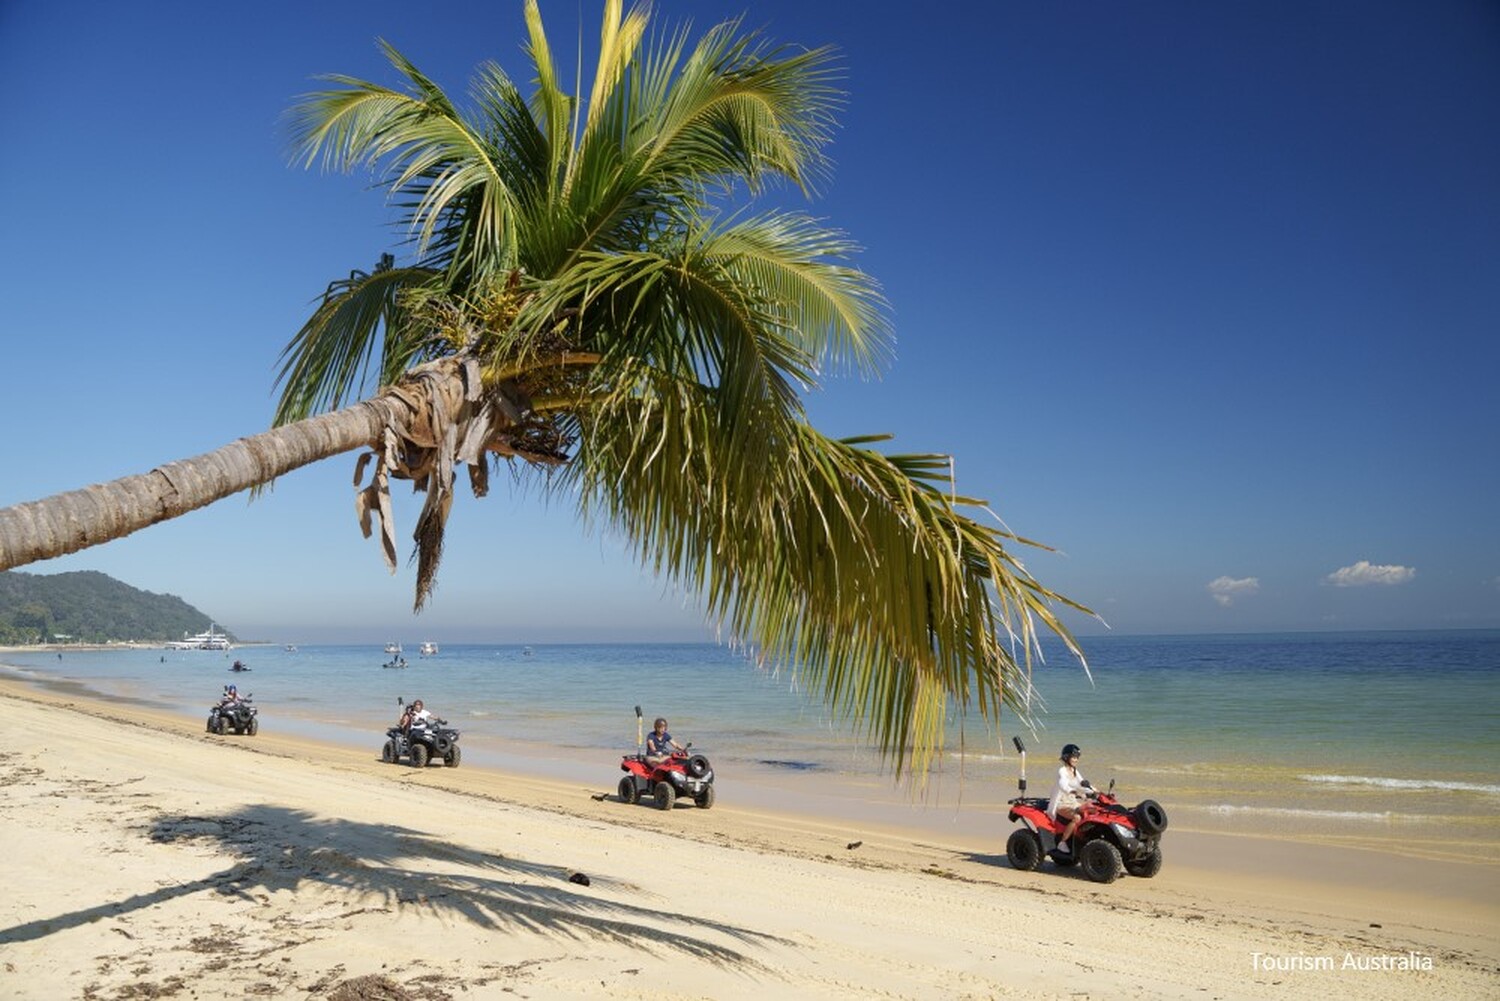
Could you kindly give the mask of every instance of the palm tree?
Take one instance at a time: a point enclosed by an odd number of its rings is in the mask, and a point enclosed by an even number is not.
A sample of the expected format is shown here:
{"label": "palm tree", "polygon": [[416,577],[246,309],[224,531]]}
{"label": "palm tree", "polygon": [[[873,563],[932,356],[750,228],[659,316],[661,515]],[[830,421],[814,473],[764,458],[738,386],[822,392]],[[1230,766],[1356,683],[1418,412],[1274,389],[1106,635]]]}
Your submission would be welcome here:
{"label": "palm tree", "polygon": [[536,88],[528,100],[496,64],[479,69],[466,112],[394,49],[383,46],[404,87],[331,76],[332,89],[306,96],[290,115],[296,156],[308,165],[376,171],[408,229],[408,264],[384,254],[375,268],[336,282],[283,353],[276,429],[186,462],[0,512],[0,569],[106,541],[335,454],[365,448],[356,471],[366,535],[378,524],[387,564],[396,567],[390,479],[410,479],[426,495],[415,533],[418,610],[435,580],[459,466],[483,496],[492,464],[537,476],[541,489],[576,504],[584,523],[618,529],[648,567],[704,597],[708,613],[761,659],[794,668],[831,708],[874,740],[897,770],[925,775],[953,712],[997,720],[1003,705],[1027,716],[1030,663],[1044,626],[1082,657],[1055,608],[1075,604],[1040,585],[1012,551],[1030,543],[997,526],[982,502],[956,495],[946,455],[891,455],[869,447],[881,437],[832,440],[809,426],[800,398],[828,370],[878,373],[891,347],[876,283],[849,264],[851,240],[802,213],[755,206],[777,182],[811,193],[826,171],[823,152],[839,102],[831,51],[776,48],[734,21],[715,26],[690,46],[685,30],[648,38],[647,12],[607,0],[593,86],[585,102],[563,91],[535,0],[524,7]]}

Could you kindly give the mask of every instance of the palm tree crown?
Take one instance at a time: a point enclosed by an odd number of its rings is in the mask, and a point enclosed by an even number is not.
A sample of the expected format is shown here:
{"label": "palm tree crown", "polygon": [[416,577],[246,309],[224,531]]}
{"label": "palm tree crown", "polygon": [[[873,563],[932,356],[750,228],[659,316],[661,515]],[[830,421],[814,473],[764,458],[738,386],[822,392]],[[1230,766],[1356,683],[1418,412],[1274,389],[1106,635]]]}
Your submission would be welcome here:
{"label": "palm tree crown", "polygon": [[946,456],[889,455],[867,447],[879,438],[829,440],[808,425],[800,398],[829,369],[875,374],[890,355],[878,286],[850,263],[852,241],[803,213],[754,206],[774,182],[812,191],[827,169],[823,152],[839,102],[831,51],[777,48],[731,21],[690,42],[686,30],[650,38],[646,11],[606,2],[597,69],[586,102],[563,91],[535,0],[525,6],[535,85],[528,100],[496,64],[481,67],[464,110],[389,45],[384,51],[405,82],[400,90],[342,76],[298,105],[291,116],[298,158],[337,169],[375,169],[409,233],[409,263],[385,254],[376,268],[336,282],[284,353],[277,424],[293,423],[358,398],[372,381],[409,403],[416,417],[390,423],[360,465],[375,461],[362,504],[379,522],[388,562],[395,563],[388,480],[410,477],[427,495],[416,529],[419,608],[436,575],[456,467],[465,466],[476,494],[484,494],[492,461],[541,472],[544,487],[574,500],[587,520],[619,529],[645,564],[704,597],[709,613],[770,663],[792,665],[840,715],[862,724],[897,768],[926,774],[951,710],[995,720],[1004,704],[1026,715],[1024,680],[1042,623],[1079,651],[1053,609],[1070,602],[1035,582],[1010,550],[1023,539],[965,516],[983,503],[954,495]]}

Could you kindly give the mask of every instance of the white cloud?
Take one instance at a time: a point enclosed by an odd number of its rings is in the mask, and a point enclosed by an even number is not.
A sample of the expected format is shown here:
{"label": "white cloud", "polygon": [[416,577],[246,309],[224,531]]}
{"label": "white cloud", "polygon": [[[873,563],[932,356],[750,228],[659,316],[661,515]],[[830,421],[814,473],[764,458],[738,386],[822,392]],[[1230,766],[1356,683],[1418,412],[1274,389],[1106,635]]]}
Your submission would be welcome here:
{"label": "white cloud", "polygon": [[1260,584],[1259,579],[1255,577],[1236,579],[1224,575],[1208,583],[1207,589],[1217,603],[1224,607],[1230,607],[1237,598],[1255,594],[1259,590]]}
{"label": "white cloud", "polygon": [[1415,568],[1396,565],[1374,565],[1363,559],[1352,565],[1341,568],[1327,575],[1322,581],[1326,584],[1341,588],[1377,585],[1398,585],[1411,580],[1416,574]]}

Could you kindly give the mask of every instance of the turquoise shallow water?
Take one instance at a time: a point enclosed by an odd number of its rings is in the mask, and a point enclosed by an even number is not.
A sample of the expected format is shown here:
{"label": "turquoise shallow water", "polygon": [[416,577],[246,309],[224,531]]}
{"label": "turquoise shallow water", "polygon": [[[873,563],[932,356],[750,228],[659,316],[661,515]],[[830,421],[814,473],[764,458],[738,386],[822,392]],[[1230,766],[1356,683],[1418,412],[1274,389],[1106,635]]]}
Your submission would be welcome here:
{"label": "turquoise shallow water", "polygon": [[[1104,637],[1085,640],[1093,681],[1060,649],[1050,649],[1033,682],[1045,709],[1037,732],[1023,730],[1033,791],[1049,787],[1058,746],[1069,740],[1085,746],[1083,770],[1100,786],[1116,778],[1126,801],[1150,796],[1172,807],[1174,819],[1203,829],[1269,831],[1356,841],[1404,841],[1429,846],[1471,843],[1500,860],[1500,630],[1222,636]],[[601,789],[611,786],[618,754],[636,746],[635,707],[670,718],[674,735],[712,754],[719,776],[858,799],[891,793],[878,757],[782,675],[759,671],[733,652],[709,645],[443,646],[437,657],[420,657],[415,640],[404,643],[408,668],[387,670],[381,642],[363,646],[241,647],[227,653],[153,650],[3,654],[10,671],[35,680],[72,682],[114,698],[133,699],[199,716],[229,681],[254,694],[265,727],[277,727],[378,749],[381,732],[398,714],[397,698],[419,698],[463,729],[467,761],[501,763],[509,756],[560,760],[579,777],[598,771]],[[1019,762],[1008,741],[1017,723],[1006,718],[998,735],[976,721],[954,722],[952,752],[945,759],[927,801],[993,819],[1014,789]],[[247,674],[227,671],[235,658],[251,666]]]}

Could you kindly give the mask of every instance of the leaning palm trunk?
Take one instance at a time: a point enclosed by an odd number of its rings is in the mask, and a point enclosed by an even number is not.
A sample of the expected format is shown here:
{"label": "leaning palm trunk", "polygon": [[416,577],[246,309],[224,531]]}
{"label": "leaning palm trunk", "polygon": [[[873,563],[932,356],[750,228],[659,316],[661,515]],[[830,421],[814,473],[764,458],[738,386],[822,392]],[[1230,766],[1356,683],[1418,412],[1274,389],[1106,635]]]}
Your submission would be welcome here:
{"label": "leaning palm trunk", "polygon": [[[454,414],[468,395],[461,366],[451,360],[427,365],[413,372],[403,383],[355,405],[248,437],[199,456],[162,465],[153,470],[0,510],[0,571],[96,546],[208,505],[236,493],[268,484],[281,475],[329,457],[367,447],[382,456],[394,454],[390,442],[412,445],[413,431],[443,421],[433,419],[433,411],[441,407]],[[361,493],[361,507],[380,509],[383,541],[388,563],[395,561],[388,502],[382,495],[384,462],[376,476],[375,491]],[[425,392],[412,391],[419,384]]]}

